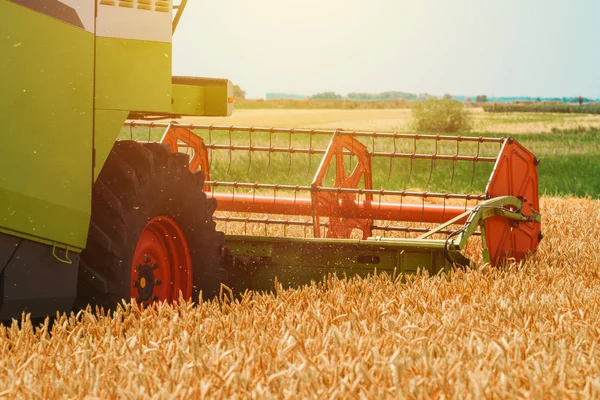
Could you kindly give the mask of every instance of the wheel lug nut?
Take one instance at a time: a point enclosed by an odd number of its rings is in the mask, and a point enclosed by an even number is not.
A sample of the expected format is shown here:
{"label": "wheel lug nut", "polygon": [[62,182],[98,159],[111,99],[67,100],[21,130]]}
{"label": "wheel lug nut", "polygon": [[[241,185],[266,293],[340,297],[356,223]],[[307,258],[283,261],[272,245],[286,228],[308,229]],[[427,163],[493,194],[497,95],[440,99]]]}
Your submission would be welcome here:
{"label": "wheel lug nut", "polygon": [[146,255],[145,257],[144,255],[144,262],[146,263],[150,263],[151,259],[150,257]]}
{"label": "wheel lug nut", "polygon": [[161,285],[162,281],[160,279],[156,279],[155,281],[155,285]]}
{"label": "wheel lug nut", "polygon": [[140,282],[141,281],[137,280],[134,282],[134,286],[139,289],[140,287]]}
{"label": "wheel lug nut", "polygon": [[159,268],[159,265],[155,262],[153,263],[152,264],[152,269],[155,270]]}
{"label": "wheel lug nut", "polygon": [[143,268],[143,264],[138,264],[136,268],[136,271],[138,271],[142,269]]}

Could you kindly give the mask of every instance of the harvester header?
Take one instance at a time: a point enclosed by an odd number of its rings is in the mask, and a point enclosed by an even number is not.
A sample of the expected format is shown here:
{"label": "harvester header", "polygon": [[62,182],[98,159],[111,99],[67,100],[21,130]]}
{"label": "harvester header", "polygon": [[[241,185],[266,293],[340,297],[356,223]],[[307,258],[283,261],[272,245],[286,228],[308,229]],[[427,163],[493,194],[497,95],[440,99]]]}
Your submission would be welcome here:
{"label": "harvester header", "polygon": [[[273,255],[278,247],[271,240],[305,248],[313,257],[318,258],[318,251],[309,247],[342,246],[347,243],[393,248],[398,256],[384,263],[374,250],[345,253],[338,249],[338,259],[331,271],[349,273],[368,270],[391,271],[404,272],[422,268],[434,273],[448,268],[452,264],[468,266],[473,262],[462,254],[470,236],[482,236],[482,260],[496,266],[511,260],[519,261],[535,251],[541,238],[537,174],[538,159],[513,138],[504,138],[333,130],[204,125],[128,121],[125,126],[130,138],[158,138],[175,152],[184,152],[190,155],[190,168],[203,170],[206,180],[203,186],[208,197],[218,200],[215,219],[228,236],[227,243],[234,255],[268,269],[304,268],[285,254]],[[327,262],[323,262],[317,273],[328,273]],[[294,280],[286,280],[290,285],[301,283]],[[288,261],[276,266],[279,258]]]}

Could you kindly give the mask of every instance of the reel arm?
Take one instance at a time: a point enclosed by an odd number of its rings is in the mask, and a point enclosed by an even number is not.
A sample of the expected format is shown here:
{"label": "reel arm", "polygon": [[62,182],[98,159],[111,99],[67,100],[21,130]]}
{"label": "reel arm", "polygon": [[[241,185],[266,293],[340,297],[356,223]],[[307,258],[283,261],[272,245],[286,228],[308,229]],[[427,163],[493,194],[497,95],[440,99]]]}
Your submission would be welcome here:
{"label": "reel arm", "polygon": [[[465,247],[468,240],[478,228],[481,230],[483,259],[485,263],[491,263],[488,247],[489,243],[486,237],[486,231],[485,220],[495,217],[499,217],[510,220],[515,227],[521,224],[537,224],[541,223],[541,214],[532,208],[527,208],[528,214],[527,216],[523,206],[528,204],[527,200],[511,196],[503,196],[484,201],[471,210],[466,212],[462,215],[455,218],[457,220],[468,215],[467,222],[453,235],[449,236],[446,242],[446,253],[449,260],[453,263],[465,266],[471,266],[472,261],[463,256],[461,252]],[[431,235],[453,223],[453,219],[437,227],[433,230],[421,236],[420,238],[425,238]],[[535,248],[529,249],[533,253]],[[508,259],[512,254],[507,254]]]}

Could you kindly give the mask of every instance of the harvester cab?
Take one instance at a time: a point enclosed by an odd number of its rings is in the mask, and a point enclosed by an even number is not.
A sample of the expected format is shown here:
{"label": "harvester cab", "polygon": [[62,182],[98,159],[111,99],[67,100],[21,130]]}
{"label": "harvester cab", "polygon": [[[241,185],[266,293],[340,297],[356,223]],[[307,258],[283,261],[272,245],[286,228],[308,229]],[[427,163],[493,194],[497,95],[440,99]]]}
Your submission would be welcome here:
{"label": "harvester cab", "polygon": [[[367,275],[376,271],[395,274],[448,271],[453,265],[468,266],[474,261],[499,265],[510,259],[518,261],[535,251],[541,238],[536,158],[514,139],[482,137],[185,124],[184,116],[230,116],[234,108],[233,85],[226,79],[172,76],[172,36],[181,20],[187,1],[175,5],[169,0],[57,0],[42,2],[0,0],[0,89],[0,125],[4,130],[0,159],[0,318],[7,319],[28,311],[34,318],[91,304],[111,308],[124,299],[143,303],[214,297],[224,285],[236,290],[272,288],[275,279],[287,286],[309,283],[330,273]],[[481,257],[466,247],[469,237],[480,236]]]}

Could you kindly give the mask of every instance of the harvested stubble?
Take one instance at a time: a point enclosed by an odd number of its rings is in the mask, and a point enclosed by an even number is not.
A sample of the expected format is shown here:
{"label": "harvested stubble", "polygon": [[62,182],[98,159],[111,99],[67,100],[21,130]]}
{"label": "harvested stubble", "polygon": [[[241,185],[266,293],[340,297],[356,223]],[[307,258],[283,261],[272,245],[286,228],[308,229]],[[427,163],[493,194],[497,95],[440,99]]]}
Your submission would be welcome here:
{"label": "harvested stubble", "polygon": [[83,312],[78,320],[60,316],[49,333],[31,328],[30,322],[1,329],[0,352],[0,394],[9,397],[46,398],[63,397],[134,398],[269,397],[273,398],[390,397],[405,395],[412,397],[596,397],[600,395],[600,262],[600,205],[599,201],[544,198],[542,208],[546,238],[534,260],[502,270],[486,268],[455,272],[449,277],[416,276],[403,283],[383,277],[348,281],[331,279],[325,283],[297,290],[279,291],[277,296],[266,294],[246,294],[241,301],[163,306],[143,311],[129,305],[112,319]]}

